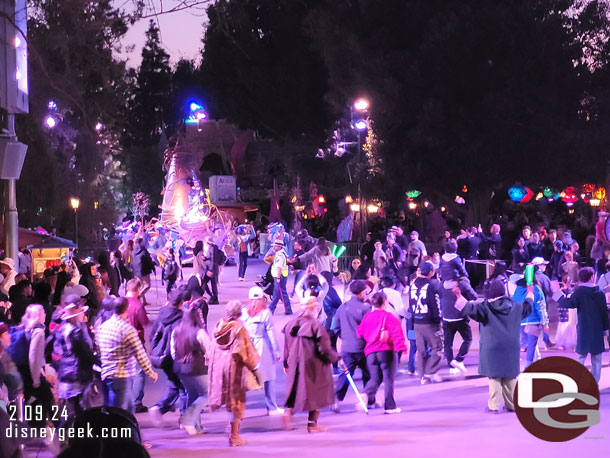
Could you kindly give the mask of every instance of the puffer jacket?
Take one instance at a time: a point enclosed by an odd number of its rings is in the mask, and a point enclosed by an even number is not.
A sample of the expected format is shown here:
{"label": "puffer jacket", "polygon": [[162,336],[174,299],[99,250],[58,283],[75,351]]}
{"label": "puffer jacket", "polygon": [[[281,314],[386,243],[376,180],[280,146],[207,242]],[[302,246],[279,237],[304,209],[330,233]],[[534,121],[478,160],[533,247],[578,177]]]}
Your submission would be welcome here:
{"label": "puffer jacket", "polygon": [[[533,324],[539,324],[544,326],[548,326],[549,322],[546,306],[546,302],[544,294],[541,288],[537,285],[534,286],[534,300],[531,313],[521,322],[522,325]],[[527,293],[527,291],[524,280],[520,280],[517,284],[517,287],[512,298],[514,302],[524,303]]]}

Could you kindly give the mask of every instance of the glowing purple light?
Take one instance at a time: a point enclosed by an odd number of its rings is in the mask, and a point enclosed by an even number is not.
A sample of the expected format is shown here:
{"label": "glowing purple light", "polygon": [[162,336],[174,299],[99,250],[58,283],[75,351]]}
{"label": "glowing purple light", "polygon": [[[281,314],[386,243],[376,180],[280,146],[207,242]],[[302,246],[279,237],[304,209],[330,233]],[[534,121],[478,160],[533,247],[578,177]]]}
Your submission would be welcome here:
{"label": "glowing purple light", "polygon": [[48,128],[53,128],[55,127],[57,123],[54,117],[50,116],[47,116],[45,120],[45,123]]}
{"label": "glowing purple light", "polygon": [[367,128],[367,124],[365,120],[359,120],[355,122],[354,127],[356,130],[361,131],[366,130]]}

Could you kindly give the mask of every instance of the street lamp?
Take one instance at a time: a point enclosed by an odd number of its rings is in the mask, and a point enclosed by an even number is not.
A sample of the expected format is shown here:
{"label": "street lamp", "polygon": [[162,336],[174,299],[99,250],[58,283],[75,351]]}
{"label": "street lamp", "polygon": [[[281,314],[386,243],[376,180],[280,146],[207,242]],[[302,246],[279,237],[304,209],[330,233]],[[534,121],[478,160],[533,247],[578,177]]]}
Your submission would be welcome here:
{"label": "street lamp", "polygon": [[78,197],[74,197],[70,198],[70,203],[71,207],[74,211],[74,221],[75,231],[74,229],[75,237],[75,243],[78,248],[78,222],[77,211],[80,205],[80,201]]}
{"label": "street lamp", "polygon": [[358,111],[366,111],[369,107],[369,103],[367,99],[361,98],[357,100],[356,100],[354,104],[354,109]]}

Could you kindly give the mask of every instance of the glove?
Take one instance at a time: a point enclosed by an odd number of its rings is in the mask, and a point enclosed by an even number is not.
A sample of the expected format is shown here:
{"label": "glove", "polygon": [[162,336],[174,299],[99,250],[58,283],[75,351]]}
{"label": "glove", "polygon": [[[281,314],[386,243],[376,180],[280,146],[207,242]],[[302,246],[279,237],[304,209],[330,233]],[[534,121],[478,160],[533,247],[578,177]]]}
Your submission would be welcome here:
{"label": "glove", "polygon": [[258,369],[256,369],[252,372],[255,377],[258,384],[258,385],[263,386],[264,383],[262,374],[260,372]]}

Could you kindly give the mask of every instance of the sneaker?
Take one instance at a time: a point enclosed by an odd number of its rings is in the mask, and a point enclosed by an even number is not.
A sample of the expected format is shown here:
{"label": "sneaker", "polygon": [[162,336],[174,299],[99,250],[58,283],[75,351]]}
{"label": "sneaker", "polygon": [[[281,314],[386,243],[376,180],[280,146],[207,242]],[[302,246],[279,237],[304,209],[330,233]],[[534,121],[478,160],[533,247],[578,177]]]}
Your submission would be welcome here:
{"label": "sneaker", "polygon": [[268,416],[276,416],[283,415],[285,412],[285,410],[280,408],[276,408],[278,409],[268,411]]}
{"label": "sneaker", "polygon": [[450,368],[449,373],[449,374],[453,375],[457,375],[461,373],[461,371],[457,368]]}
{"label": "sneaker", "polygon": [[407,371],[407,375],[411,376],[415,376],[416,375],[415,371]]}
{"label": "sneaker", "polygon": [[339,404],[340,403],[336,402],[330,406],[330,411],[338,414],[339,412],[340,414],[340,409]]}
{"label": "sneaker", "polygon": [[421,385],[423,385],[427,384],[431,382],[429,378],[425,376],[423,378],[422,376],[420,381]]}
{"label": "sneaker", "polygon": [[155,427],[160,428],[163,426],[162,413],[161,415],[160,408],[157,406],[152,406],[148,411],[148,413],[152,422]]}
{"label": "sneaker", "polygon": [[450,364],[453,367],[458,369],[463,372],[467,372],[467,370],[463,362],[455,360],[452,360]]}
{"label": "sneaker", "polygon": [[430,378],[433,383],[439,383],[443,382],[443,381],[442,377],[438,374],[433,374]]}
{"label": "sneaker", "polygon": [[376,403],[371,404],[367,404],[367,409],[370,410],[377,409],[382,407],[380,403],[374,402]]}
{"label": "sneaker", "polygon": [[198,434],[198,432],[195,426],[189,425],[183,425],[183,428],[186,433],[190,436],[194,436]]}
{"label": "sneaker", "polygon": [[392,409],[385,409],[384,412],[386,414],[397,414],[402,412],[401,408],[397,408],[399,407]]}
{"label": "sneaker", "polygon": [[498,414],[500,413],[499,410],[495,410],[491,409],[488,407],[486,407],[485,410],[485,412],[492,414]]}

